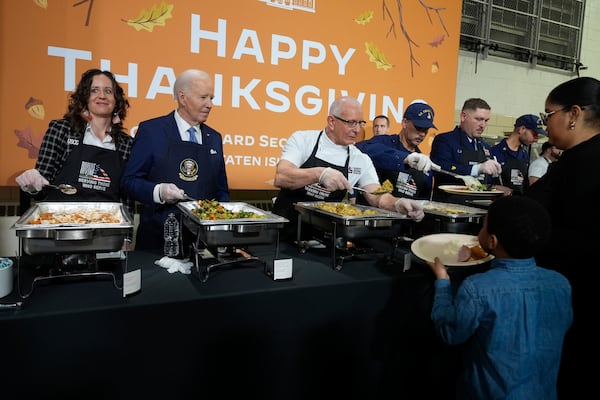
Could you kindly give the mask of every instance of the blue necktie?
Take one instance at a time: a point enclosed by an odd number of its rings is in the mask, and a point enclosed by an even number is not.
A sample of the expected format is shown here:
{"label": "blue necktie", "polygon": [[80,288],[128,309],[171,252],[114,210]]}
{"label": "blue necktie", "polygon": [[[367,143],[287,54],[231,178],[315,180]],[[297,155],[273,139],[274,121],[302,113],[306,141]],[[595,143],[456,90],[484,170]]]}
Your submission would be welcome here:
{"label": "blue necktie", "polygon": [[194,127],[190,127],[187,131],[189,134],[189,141],[194,143],[198,143],[198,141],[195,134],[196,130]]}

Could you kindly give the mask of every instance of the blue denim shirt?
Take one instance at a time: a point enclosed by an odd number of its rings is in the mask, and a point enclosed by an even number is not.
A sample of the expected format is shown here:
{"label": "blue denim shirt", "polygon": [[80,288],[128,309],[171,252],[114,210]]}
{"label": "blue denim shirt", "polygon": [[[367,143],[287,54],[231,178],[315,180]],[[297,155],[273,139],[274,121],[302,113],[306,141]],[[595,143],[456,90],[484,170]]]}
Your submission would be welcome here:
{"label": "blue denim shirt", "polygon": [[564,336],[572,322],[571,288],[567,279],[557,272],[536,266],[534,259],[492,259],[490,271],[469,276],[460,286],[454,300],[449,279],[436,279],[432,319],[438,333],[446,343],[454,345],[466,342],[464,368],[458,387],[458,399],[557,399],[556,385]]}

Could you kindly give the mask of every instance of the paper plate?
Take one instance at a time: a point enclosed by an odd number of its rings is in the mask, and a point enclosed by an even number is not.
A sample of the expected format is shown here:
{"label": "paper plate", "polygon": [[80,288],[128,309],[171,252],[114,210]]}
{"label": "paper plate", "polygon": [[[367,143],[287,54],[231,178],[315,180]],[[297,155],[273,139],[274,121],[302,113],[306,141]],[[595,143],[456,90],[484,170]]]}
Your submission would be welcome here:
{"label": "paper plate", "polygon": [[411,252],[422,260],[433,262],[435,257],[439,257],[442,263],[447,266],[472,266],[482,264],[489,261],[494,258],[492,254],[482,259],[476,260],[471,260],[463,262],[458,261],[458,250],[462,245],[466,245],[470,247],[474,246],[478,244],[477,236],[463,234],[445,233],[441,233],[424,236],[414,241],[411,245]]}

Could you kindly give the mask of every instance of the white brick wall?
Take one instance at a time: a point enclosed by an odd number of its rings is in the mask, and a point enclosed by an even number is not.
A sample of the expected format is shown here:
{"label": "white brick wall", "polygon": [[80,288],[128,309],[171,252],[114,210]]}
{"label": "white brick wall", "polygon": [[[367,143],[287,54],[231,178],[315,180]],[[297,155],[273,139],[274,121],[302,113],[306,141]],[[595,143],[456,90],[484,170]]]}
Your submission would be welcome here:
{"label": "white brick wall", "polygon": [[[545,99],[550,90],[560,83],[576,77],[568,73],[541,67],[531,68],[526,64],[518,63],[498,58],[490,57],[483,61],[480,54],[476,63],[476,53],[460,51],[459,57],[455,103],[456,116],[467,98],[478,97],[485,99],[492,108],[492,118],[485,135],[501,135],[507,131],[511,131],[514,119],[523,114],[529,113],[536,114],[543,111]],[[580,76],[591,76],[600,79],[600,25],[594,22],[600,20],[600,1],[587,0],[586,5],[583,32],[581,62],[588,68],[580,72]]]}

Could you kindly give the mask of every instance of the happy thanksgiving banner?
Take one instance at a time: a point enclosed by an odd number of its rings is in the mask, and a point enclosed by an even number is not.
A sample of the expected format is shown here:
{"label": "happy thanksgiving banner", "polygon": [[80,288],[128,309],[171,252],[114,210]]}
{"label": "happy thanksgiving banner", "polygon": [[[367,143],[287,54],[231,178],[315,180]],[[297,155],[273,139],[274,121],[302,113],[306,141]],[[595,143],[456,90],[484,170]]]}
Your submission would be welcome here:
{"label": "happy thanksgiving banner", "polygon": [[131,105],[124,125],[133,137],[140,121],[169,113],[177,107],[173,99],[173,85],[177,75],[189,67],[205,70],[213,77],[215,85],[214,105],[207,123],[223,135],[225,159],[231,189],[274,189],[271,184],[282,147],[294,130],[323,129],[330,104],[339,96],[351,95],[362,103],[366,121],[365,138],[372,137],[372,118],[381,113],[391,119],[391,132],[398,133],[405,106],[420,98],[431,104],[435,111],[435,124],[440,130],[431,130],[421,148],[427,154],[434,134],[452,129],[458,55],[461,9],[460,0],[137,0],[7,0],[0,2],[1,46],[0,76],[2,90],[0,94],[0,185],[16,185],[15,176],[34,166],[43,136],[51,119],[61,119],[67,108],[68,98],[85,70],[96,68],[112,71],[123,87]]}

